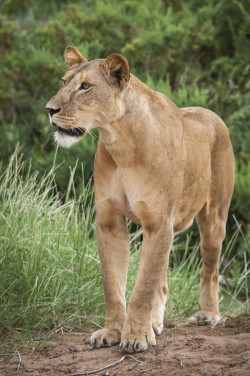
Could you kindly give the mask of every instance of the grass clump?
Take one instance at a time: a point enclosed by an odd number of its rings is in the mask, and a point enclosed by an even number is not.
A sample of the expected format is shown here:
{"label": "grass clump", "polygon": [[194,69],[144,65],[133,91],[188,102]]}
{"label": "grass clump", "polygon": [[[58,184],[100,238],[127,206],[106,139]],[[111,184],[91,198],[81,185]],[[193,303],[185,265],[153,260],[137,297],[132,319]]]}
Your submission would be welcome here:
{"label": "grass clump", "polygon": [[66,316],[79,321],[104,312],[104,305],[102,296],[101,275],[94,236],[94,211],[92,203],[93,197],[92,190],[86,188],[77,201],[69,200],[62,204],[59,195],[54,188],[54,169],[40,179],[36,173],[22,177],[23,164],[14,157],[1,177],[0,194],[0,276],[1,280],[0,289],[0,316],[1,328],[24,327],[37,327],[50,328],[64,320]]}

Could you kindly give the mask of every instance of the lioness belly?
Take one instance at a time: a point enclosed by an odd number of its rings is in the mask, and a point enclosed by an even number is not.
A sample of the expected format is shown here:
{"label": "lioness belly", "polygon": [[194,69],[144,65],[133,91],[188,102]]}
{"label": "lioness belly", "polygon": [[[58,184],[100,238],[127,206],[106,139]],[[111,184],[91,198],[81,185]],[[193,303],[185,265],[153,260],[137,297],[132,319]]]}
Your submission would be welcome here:
{"label": "lioness belly", "polygon": [[202,173],[198,174],[190,186],[184,180],[184,185],[181,199],[177,207],[175,212],[174,227],[174,232],[178,233],[185,230],[193,224],[193,220],[203,207],[205,203],[208,199],[211,185],[211,169],[209,163],[204,169]]}
{"label": "lioness belly", "polygon": [[189,206],[188,210],[185,206],[180,207],[175,216],[174,227],[174,233],[176,234],[181,232],[189,228],[192,224],[195,217],[205,204],[205,201],[200,201],[200,205],[196,205],[190,208]]}

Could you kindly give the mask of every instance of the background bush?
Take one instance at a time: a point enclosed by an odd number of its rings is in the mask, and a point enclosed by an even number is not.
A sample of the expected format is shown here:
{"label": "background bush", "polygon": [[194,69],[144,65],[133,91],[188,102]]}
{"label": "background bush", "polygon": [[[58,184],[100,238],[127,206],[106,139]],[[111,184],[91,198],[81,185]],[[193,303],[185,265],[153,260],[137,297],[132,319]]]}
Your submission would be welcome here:
{"label": "background bush", "polygon": [[[248,164],[250,147],[249,134],[250,112],[250,4],[248,0],[237,1],[217,0],[154,0],[126,0],[118,2],[114,0],[90,0],[80,1],[54,0],[47,2],[40,0],[7,0],[0,5],[0,48],[1,52],[0,87],[0,157],[5,167],[19,142],[18,152],[23,154],[24,161],[32,160],[32,170],[49,171],[54,161],[56,148],[45,108],[47,101],[56,92],[60,85],[60,78],[65,70],[62,58],[66,45],[76,45],[88,59],[103,58],[113,52],[119,52],[125,55],[129,62],[132,72],[154,89],[162,91],[179,106],[204,106],[214,111],[223,118],[229,128],[236,158],[236,186],[229,215],[228,232],[229,238],[240,225],[246,240],[236,240],[234,251],[239,258],[243,258],[244,252],[248,251],[247,230],[249,223],[249,185],[250,173]],[[67,151],[59,149],[55,161],[60,165],[56,172],[56,183],[60,192],[66,192],[70,174],[70,166],[74,166],[79,158],[75,176],[75,190],[79,195],[84,181],[88,181],[93,172],[93,162],[97,141],[88,135],[73,148]]]}

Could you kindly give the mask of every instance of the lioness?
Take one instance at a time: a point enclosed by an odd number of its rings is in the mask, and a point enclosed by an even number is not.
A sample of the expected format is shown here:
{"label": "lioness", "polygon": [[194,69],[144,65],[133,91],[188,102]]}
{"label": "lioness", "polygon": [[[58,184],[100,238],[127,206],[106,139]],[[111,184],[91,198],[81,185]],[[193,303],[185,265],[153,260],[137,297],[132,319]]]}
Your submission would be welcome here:
{"label": "lioness", "polygon": [[[94,176],[96,212],[96,233],[101,263],[106,305],[106,325],[92,334],[90,341],[95,348],[119,344],[122,350],[128,352],[143,351],[156,344],[155,335],[163,330],[164,310],[168,291],[166,276],[170,251],[174,235],[188,228],[196,217],[200,233],[202,262],[200,289],[200,311],[189,320],[193,323],[204,324],[220,320],[218,301],[218,276],[219,260],[234,183],[234,158],[227,128],[222,120],[214,113],[206,109],[197,107],[179,108],[164,95],[152,90],[133,75],[126,60],[121,54],[113,53],[106,58],[87,61],[75,47],[70,46],[65,49],[65,60],[68,70],[62,79],[63,86],[47,105],[51,125],[56,128],[55,139],[60,146],[68,147],[81,139],[85,133],[94,128],[99,129],[99,141],[96,155]],[[127,230],[126,218],[144,227],[143,242],[138,277],[126,311],[125,293],[129,255],[129,240]]]}

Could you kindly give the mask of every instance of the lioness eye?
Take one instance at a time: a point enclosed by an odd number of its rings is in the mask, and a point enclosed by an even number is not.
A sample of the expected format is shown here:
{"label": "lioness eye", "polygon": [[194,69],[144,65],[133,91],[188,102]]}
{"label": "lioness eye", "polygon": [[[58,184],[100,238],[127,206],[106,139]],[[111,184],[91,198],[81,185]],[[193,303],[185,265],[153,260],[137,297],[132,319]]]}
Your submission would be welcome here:
{"label": "lioness eye", "polygon": [[91,86],[91,84],[85,82],[83,83],[82,84],[79,89],[80,90],[86,90],[90,88]]}

